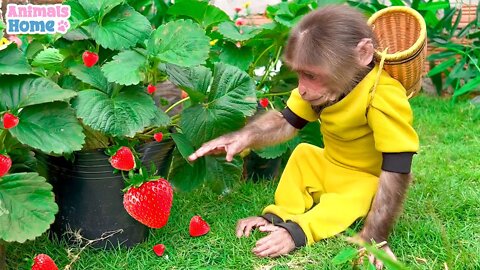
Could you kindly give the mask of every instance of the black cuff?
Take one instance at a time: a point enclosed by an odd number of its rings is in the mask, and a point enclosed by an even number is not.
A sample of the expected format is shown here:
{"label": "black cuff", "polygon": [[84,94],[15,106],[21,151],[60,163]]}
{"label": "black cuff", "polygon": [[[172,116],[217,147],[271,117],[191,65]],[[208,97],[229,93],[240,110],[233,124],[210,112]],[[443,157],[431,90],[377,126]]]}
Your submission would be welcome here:
{"label": "black cuff", "polygon": [[308,121],[302,118],[297,115],[287,107],[285,109],[281,111],[281,113],[288,123],[289,123],[294,127],[297,129],[301,129],[306,125],[308,124]]}
{"label": "black cuff", "polygon": [[262,217],[274,225],[276,225],[284,222],[284,220],[278,216],[272,213],[267,213],[262,216]]}
{"label": "black cuff", "polygon": [[289,220],[289,221],[277,224],[275,225],[286,229],[292,237],[294,241],[296,249],[297,248],[307,245],[306,244],[306,236],[304,232],[300,226],[296,223],[292,221]]}
{"label": "black cuff", "polygon": [[383,158],[382,169],[382,170],[390,172],[406,174],[410,173],[411,169],[411,165],[413,156],[416,153],[410,152],[403,152],[401,153],[382,153]]}

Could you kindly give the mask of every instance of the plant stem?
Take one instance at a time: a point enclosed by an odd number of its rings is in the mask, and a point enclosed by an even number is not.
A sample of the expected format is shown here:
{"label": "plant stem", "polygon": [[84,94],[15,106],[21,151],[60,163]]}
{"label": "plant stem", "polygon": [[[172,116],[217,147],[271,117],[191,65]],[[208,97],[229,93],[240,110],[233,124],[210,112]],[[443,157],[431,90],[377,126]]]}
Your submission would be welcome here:
{"label": "plant stem", "polygon": [[180,104],[190,99],[190,97],[186,97],[186,98],[180,100],[175,103],[165,110],[165,113],[167,113],[175,107]]}
{"label": "plant stem", "polygon": [[8,131],[5,128],[0,134],[0,150],[3,149],[4,149],[4,141],[6,137]]}
{"label": "plant stem", "polygon": [[264,54],[272,48],[275,44],[273,44],[271,45],[262,52],[257,58],[253,64],[253,67],[256,67],[258,61],[262,58]]}
{"label": "plant stem", "polygon": [[262,78],[260,83],[257,87],[257,90],[259,90],[262,88],[265,81],[269,74],[272,67],[275,67],[278,61],[283,48],[283,46],[279,46],[277,50],[276,55],[274,62],[271,62],[268,68],[265,72],[265,73]]}
{"label": "plant stem", "polygon": [[284,91],[286,92],[272,93],[268,93],[263,95],[264,97],[273,96],[280,96],[287,95],[291,93],[291,91]]}

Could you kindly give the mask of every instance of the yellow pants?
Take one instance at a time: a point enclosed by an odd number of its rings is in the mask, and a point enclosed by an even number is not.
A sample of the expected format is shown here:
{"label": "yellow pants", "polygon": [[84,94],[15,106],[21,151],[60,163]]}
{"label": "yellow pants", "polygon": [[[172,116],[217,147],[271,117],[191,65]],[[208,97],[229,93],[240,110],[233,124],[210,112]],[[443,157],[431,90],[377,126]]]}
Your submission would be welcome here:
{"label": "yellow pants", "polygon": [[286,221],[290,220],[296,222],[302,229],[306,236],[308,245],[341,232],[348,228],[355,220],[367,215],[378,185],[378,177],[368,173],[348,169],[334,164],[325,158],[323,149],[309,144],[301,143],[293,152],[280,179],[275,195],[275,203],[266,207],[262,213],[273,213]]}

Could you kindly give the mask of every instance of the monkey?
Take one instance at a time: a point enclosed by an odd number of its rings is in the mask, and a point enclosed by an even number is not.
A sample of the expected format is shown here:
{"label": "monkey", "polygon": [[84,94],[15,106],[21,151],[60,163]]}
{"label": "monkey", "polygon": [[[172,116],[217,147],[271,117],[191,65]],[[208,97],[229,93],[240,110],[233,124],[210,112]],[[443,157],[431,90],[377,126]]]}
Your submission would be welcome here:
{"label": "monkey", "polygon": [[[240,130],[224,135],[205,143],[188,157],[193,161],[205,155],[225,153],[227,162],[246,148],[259,148],[285,141],[291,138],[309,122],[320,120],[324,144],[323,148],[304,143],[299,144],[291,154],[278,183],[274,197],[274,203],[265,207],[259,216],[245,218],[238,221],[235,230],[237,237],[248,237],[254,228],[269,234],[257,241],[251,252],[260,257],[275,257],[287,254],[299,248],[336,235],[346,230],[356,220],[365,218],[364,226],[356,236],[363,242],[385,242],[402,210],[403,203],[411,178],[411,168],[413,156],[419,149],[418,136],[412,125],[413,114],[408,99],[405,88],[374,62],[375,37],[363,14],[353,8],[342,5],[334,5],[313,10],[303,17],[290,33],[283,56],[285,64],[298,74],[298,87],[292,91],[282,111],[270,110],[252,121]],[[382,262],[370,256],[370,260],[379,270],[383,267]],[[387,243],[383,248],[392,258],[397,259]]]}

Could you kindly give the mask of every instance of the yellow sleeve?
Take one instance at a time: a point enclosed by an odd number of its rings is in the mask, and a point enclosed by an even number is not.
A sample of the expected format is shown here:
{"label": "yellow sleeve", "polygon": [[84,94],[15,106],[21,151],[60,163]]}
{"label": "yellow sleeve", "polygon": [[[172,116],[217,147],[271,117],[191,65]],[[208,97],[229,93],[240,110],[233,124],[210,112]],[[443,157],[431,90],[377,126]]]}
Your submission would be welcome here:
{"label": "yellow sleeve", "polygon": [[287,107],[294,113],[298,116],[308,121],[312,122],[317,120],[318,119],[318,115],[312,108],[310,103],[302,99],[300,94],[297,88],[293,90],[292,90],[291,94],[287,102]]}
{"label": "yellow sleeve", "polygon": [[373,131],[376,151],[386,153],[417,152],[419,147],[419,141],[418,136],[412,126],[413,114],[404,88],[399,84],[392,84],[388,85],[379,85],[373,97],[367,116],[369,124]]}

